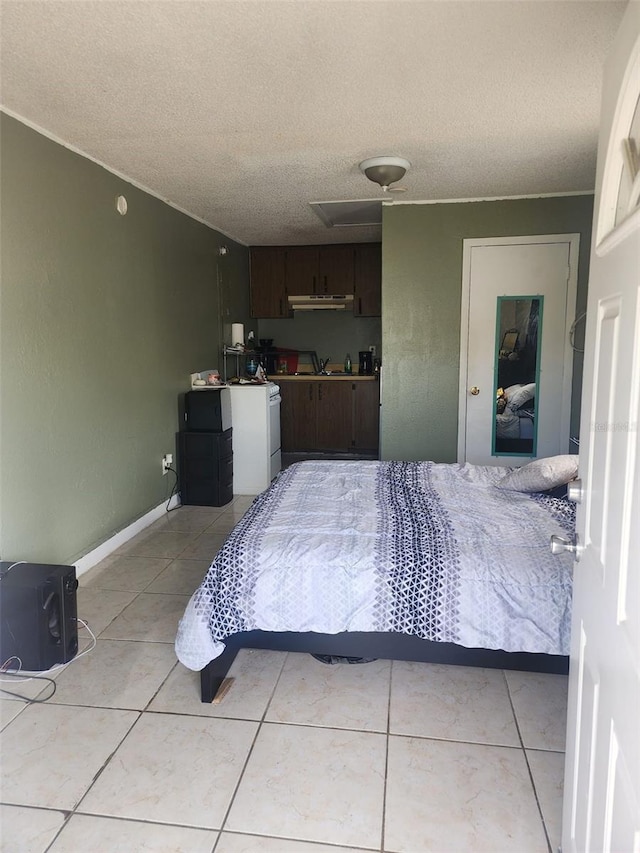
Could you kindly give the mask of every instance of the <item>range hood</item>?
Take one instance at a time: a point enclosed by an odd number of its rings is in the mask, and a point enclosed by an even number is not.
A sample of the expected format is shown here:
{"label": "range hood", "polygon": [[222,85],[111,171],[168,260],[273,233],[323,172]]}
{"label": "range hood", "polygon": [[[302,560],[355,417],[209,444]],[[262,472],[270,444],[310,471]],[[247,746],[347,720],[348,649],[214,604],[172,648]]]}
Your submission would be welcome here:
{"label": "range hood", "polygon": [[288,308],[295,311],[330,310],[352,310],[354,298],[352,294],[334,295],[336,294],[314,294],[310,295],[288,295]]}

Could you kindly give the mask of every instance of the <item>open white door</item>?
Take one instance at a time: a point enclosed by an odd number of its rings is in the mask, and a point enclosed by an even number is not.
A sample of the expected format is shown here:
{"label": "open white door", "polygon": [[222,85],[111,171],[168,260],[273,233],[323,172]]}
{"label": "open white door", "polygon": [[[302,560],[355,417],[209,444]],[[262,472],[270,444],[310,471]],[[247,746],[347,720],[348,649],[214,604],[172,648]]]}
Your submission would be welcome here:
{"label": "open white door", "polygon": [[580,444],[580,483],[577,519],[578,557],[575,568],[563,827],[563,852],[606,851],[636,853],[640,850],[640,297],[640,2],[631,0],[605,71],[588,301]]}

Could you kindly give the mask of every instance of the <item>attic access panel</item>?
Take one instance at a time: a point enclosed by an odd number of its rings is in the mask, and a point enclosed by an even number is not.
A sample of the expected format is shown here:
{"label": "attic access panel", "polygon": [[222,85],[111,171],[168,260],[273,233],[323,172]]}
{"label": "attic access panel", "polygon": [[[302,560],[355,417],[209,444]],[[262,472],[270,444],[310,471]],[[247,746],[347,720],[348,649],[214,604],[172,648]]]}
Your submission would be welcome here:
{"label": "attic access panel", "polygon": [[382,199],[366,199],[360,200],[309,202],[310,206],[327,227],[346,227],[382,225]]}

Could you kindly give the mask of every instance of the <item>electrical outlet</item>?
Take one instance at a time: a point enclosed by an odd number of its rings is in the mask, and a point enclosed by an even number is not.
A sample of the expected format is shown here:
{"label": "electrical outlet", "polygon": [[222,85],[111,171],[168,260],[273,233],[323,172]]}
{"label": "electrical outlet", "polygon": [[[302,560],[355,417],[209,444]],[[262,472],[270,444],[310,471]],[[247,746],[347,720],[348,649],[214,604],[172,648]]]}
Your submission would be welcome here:
{"label": "electrical outlet", "polygon": [[162,470],[163,476],[167,474],[173,462],[173,458],[172,454],[168,453],[163,456],[162,463]]}
{"label": "electrical outlet", "polygon": [[369,345],[369,351],[375,358],[376,352],[376,347],[375,345],[371,345],[370,347]]}

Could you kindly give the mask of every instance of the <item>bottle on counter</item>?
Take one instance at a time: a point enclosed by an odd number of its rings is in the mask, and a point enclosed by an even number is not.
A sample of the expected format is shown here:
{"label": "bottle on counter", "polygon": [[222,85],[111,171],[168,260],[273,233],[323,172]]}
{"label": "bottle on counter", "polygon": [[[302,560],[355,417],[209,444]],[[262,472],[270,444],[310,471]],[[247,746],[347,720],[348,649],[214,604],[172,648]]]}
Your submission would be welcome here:
{"label": "bottle on counter", "polygon": [[346,374],[351,374],[352,372],[352,363],[351,358],[349,353],[347,353],[345,358],[344,365],[344,370]]}

